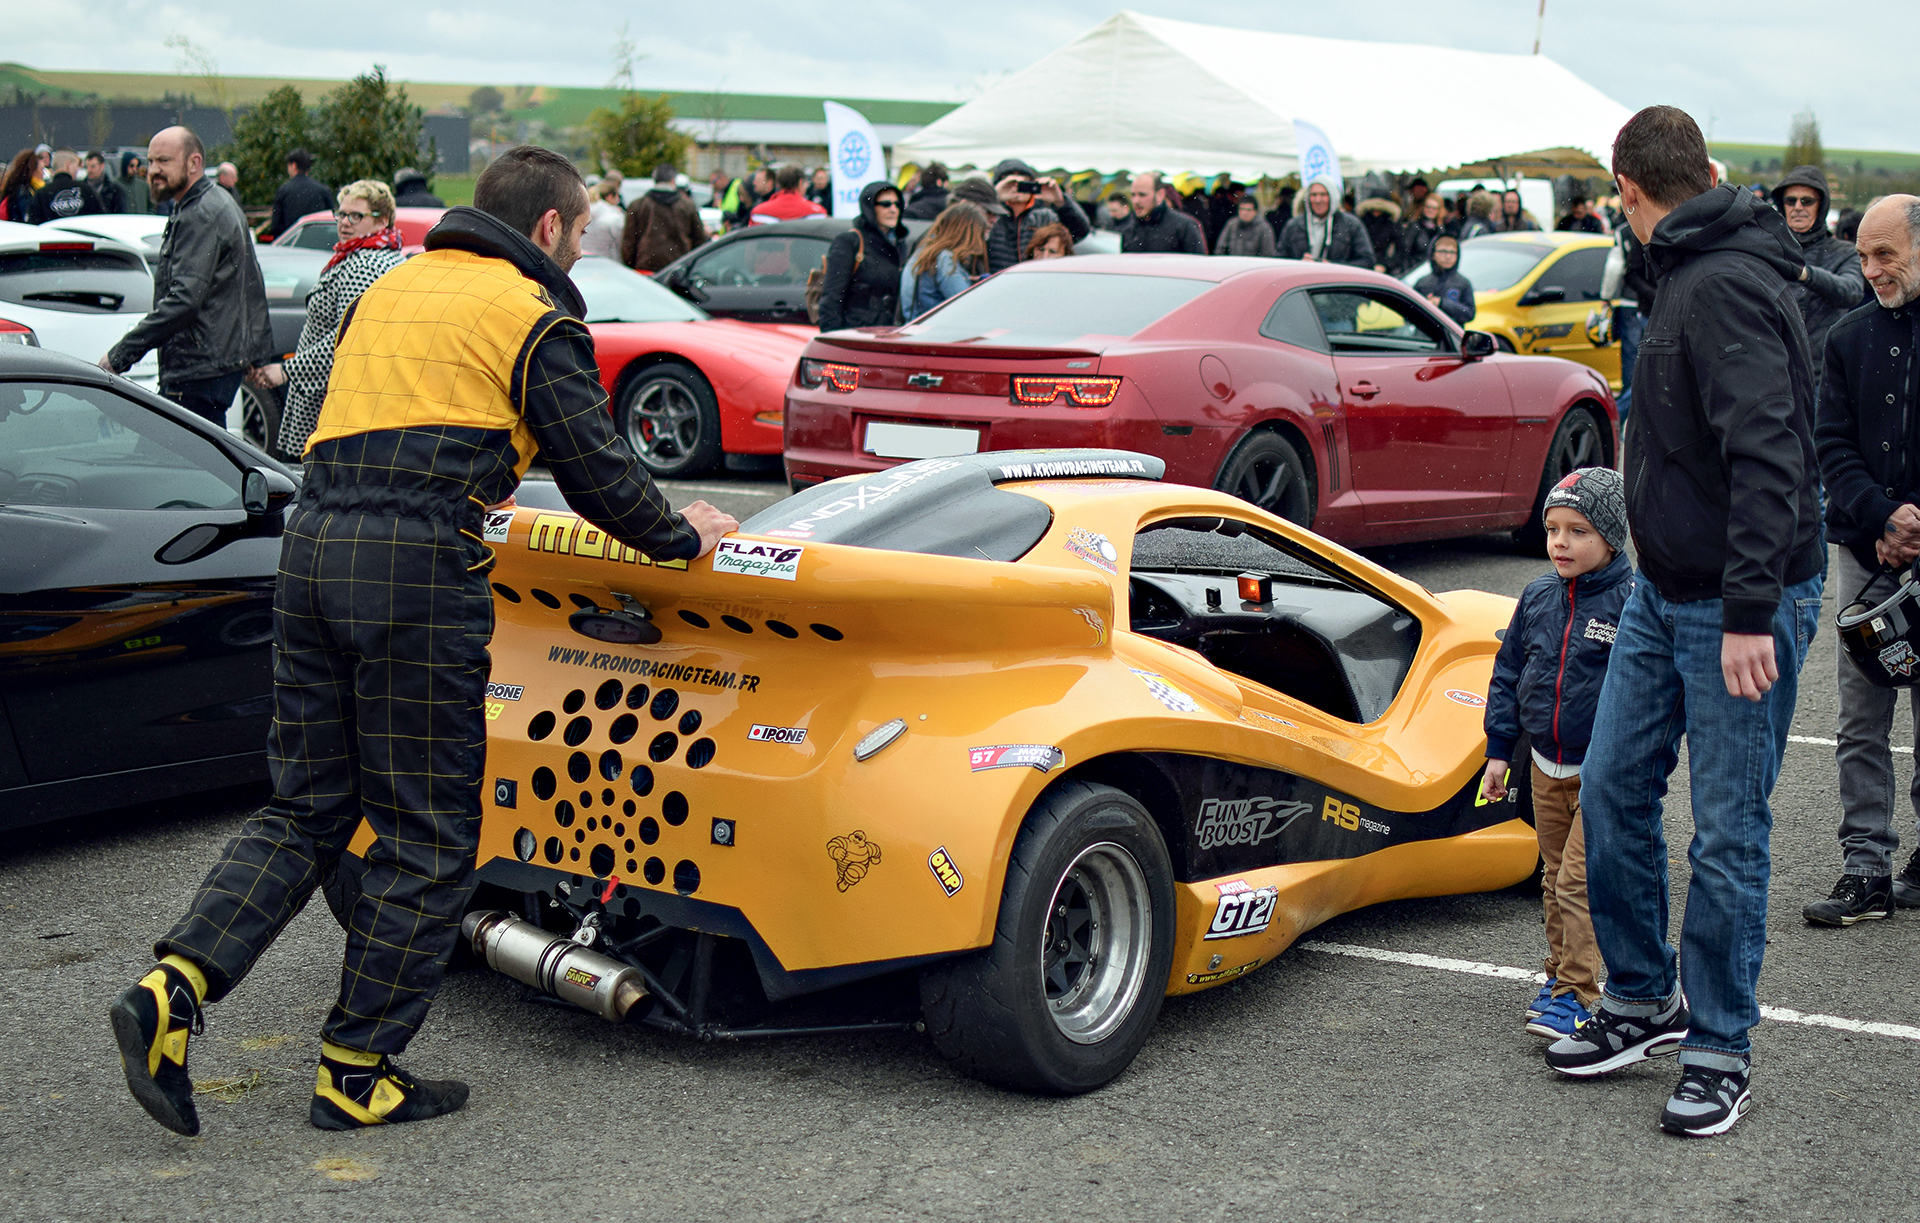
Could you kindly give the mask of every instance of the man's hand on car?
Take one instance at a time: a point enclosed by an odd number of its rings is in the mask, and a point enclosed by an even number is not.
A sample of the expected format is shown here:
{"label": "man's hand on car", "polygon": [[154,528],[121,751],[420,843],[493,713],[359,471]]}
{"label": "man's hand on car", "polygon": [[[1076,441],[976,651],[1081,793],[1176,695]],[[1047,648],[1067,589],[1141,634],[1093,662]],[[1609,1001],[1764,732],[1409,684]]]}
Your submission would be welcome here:
{"label": "man's hand on car", "polygon": [[737,519],[702,500],[696,500],[681,511],[688,524],[694,528],[699,537],[701,547],[696,557],[708,555],[723,536],[738,529],[739,524]]}

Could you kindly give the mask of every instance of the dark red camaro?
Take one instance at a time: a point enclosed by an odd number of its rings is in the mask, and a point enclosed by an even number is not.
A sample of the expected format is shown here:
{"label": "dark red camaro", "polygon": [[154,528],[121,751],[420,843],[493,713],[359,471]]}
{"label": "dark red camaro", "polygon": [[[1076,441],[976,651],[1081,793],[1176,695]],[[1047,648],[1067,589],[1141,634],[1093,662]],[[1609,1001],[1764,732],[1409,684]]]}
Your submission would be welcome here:
{"label": "dark red camaro", "polygon": [[1495,353],[1489,336],[1464,332],[1399,282],[1372,272],[1297,261],[1169,255],[1111,255],[1025,263],[998,275],[903,327],[838,331],[811,340],[787,390],[784,426],[786,469],[795,487],[925,457],[1034,447],[1115,447],[1164,457],[1169,481],[1222,488],[1344,543],[1361,545],[1534,527],[1545,489],[1568,470],[1614,463],[1617,413],[1608,386],[1592,369],[1563,359]]}

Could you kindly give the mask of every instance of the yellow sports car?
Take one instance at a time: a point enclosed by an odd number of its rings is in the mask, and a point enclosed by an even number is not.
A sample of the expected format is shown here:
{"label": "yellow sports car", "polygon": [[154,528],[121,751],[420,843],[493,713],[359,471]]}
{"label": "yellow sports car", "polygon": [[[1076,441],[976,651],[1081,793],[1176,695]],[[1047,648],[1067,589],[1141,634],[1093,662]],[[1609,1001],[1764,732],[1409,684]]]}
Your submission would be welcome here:
{"label": "yellow sports car", "polygon": [[[1495,234],[1469,240],[1461,251],[1459,270],[1473,287],[1477,313],[1468,328],[1492,334],[1503,349],[1529,355],[1553,355],[1588,365],[1606,377],[1615,392],[1621,388],[1619,343],[1596,324],[1610,317],[1610,306],[1601,296],[1602,277],[1613,239],[1588,233],[1538,231]],[[1410,286],[1430,270],[1425,262],[1402,277]]]}
{"label": "yellow sports car", "polygon": [[597,1013],[716,1039],[799,1030],[786,1000],[872,979],[907,984],[903,1015],[963,1070],[1014,1088],[1053,1093],[1090,1091],[1122,1072],[1143,1044],[1165,997],[1239,979],[1332,915],[1383,900],[1497,889],[1527,878],[1538,858],[1525,795],[1493,804],[1478,796],[1486,683],[1513,600],[1468,590],[1438,596],[1226,493],[1158,483],[1161,460],[1125,451],[1012,451],[923,460],[818,485],[760,514],[692,564],[654,565],[569,513],[523,508],[491,516],[496,611],[479,891],[465,934],[480,959],[526,983]]}

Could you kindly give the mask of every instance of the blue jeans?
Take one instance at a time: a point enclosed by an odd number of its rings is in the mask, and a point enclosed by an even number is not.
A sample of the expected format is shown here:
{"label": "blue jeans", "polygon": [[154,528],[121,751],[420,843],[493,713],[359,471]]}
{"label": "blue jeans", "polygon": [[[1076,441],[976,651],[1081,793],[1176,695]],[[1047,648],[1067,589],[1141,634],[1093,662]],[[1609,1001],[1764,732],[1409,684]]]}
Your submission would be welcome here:
{"label": "blue jeans", "polygon": [[1634,368],[1642,335],[1646,324],[1646,317],[1638,308],[1621,307],[1614,310],[1614,325],[1621,344],[1621,367],[1622,389],[1616,400],[1621,428],[1624,430],[1631,404]]}
{"label": "blue jeans", "polygon": [[[1751,1050],[1747,1032],[1759,1017],[1755,991],[1763,957],[1772,818],[1768,798],[1777,778],[1797,695],[1797,676],[1818,623],[1823,580],[1820,576],[1787,588],[1772,624],[1779,679],[1759,703],[1728,694],[1721,671],[1721,600],[1670,602],[1641,574],[1621,613],[1582,774],[1581,802],[1585,826],[1591,918],[1608,974],[1601,1005],[1621,1015],[1654,1015],[1682,984],[1691,1008],[1690,1030],[1681,1047],[1680,1062],[1732,1070],[1745,1066]],[[1694,835],[1689,851],[1691,873],[1678,956],[1668,941],[1668,852],[1662,825],[1662,806],[1683,734],[1688,739]]]}
{"label": "blue jeans", "polygon": [[212,422],[223,429],[226,425],[228,412],[243,380],[244,370],[204,379],[168,383],[164,381],[159,391],[164,397]]}

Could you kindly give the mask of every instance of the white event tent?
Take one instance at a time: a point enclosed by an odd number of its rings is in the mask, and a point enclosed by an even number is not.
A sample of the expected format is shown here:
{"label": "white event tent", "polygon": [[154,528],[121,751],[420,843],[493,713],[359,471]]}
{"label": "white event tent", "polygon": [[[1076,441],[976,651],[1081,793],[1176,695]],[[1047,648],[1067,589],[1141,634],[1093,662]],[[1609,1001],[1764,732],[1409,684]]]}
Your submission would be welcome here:
{"label": "white event tent", "polygon": [[[1496,173],[1604,172],[1614,136],[1631,112],[1549,58],[1406,44],[1378,43],[1242,30],[1122,12],[896,145],[895,160],[989,167],[1002,157],[1017,156],[1038,167],[1062,166],[1077,170],[1227,173],[1246,181],[1298,172],[1293,120],[1306,120],[1327,132],[1348,174],[1484,167]],[[1444,100],[1431,83],[1447,82]]]}

